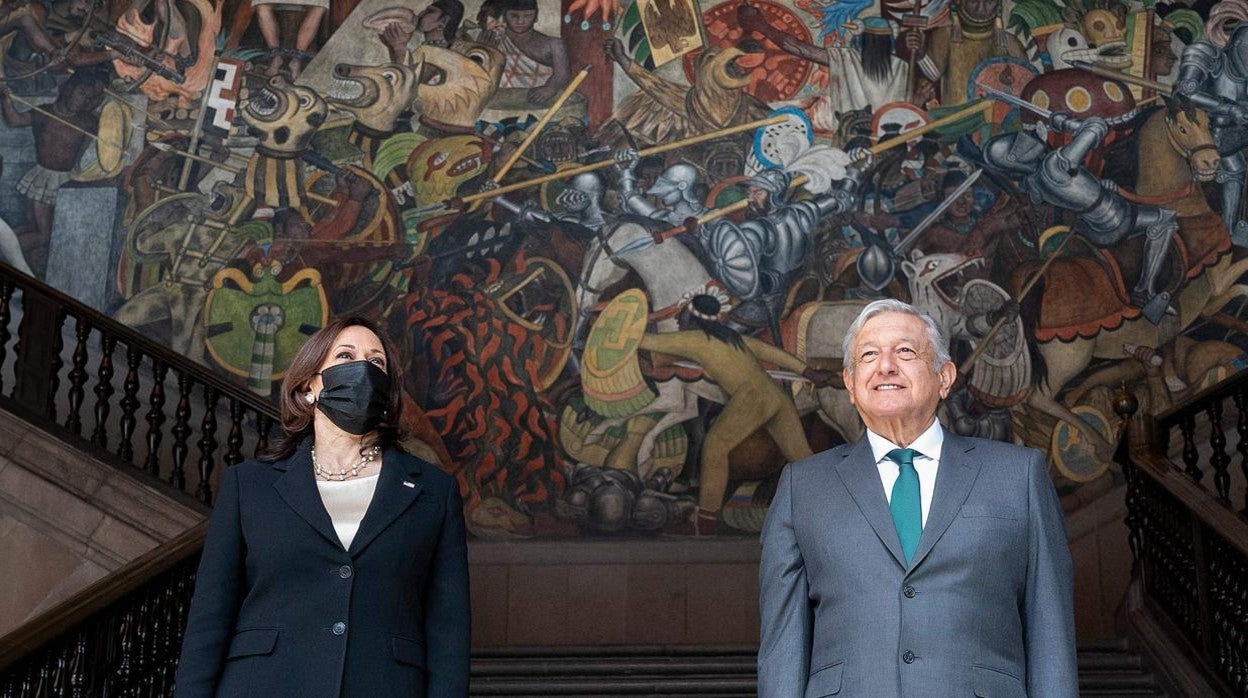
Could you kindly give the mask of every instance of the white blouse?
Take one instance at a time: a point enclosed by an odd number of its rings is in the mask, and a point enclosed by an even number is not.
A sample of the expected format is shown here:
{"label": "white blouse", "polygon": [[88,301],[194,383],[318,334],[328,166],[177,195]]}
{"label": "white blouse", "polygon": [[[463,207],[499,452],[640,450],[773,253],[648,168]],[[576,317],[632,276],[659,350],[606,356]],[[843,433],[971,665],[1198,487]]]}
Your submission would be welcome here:
{"label": "white blouse", "polygon": [[326,481],[318,480],[317,484],[322,500],[344,549],[349,549],[372,499],[379,479],[379,474],[340,481]]}

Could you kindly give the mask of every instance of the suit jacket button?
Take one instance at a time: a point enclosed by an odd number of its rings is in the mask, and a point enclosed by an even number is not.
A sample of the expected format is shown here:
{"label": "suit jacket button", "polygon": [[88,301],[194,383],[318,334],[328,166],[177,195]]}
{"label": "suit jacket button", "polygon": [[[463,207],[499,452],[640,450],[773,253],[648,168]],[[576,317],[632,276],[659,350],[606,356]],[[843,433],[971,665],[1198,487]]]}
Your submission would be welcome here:
{"label": "suit jacket button", "polygon": [[336,622],[332,627],[333,634],[341,636],[346,632],[346,624],[343,622]]}
{"label": "suit jacket button", "polygon": [[903,587],[903,593],[905,597],[909,598],[913,598],[916,596],[916,592],[914,588],[908,584]]}
{"label": "suit jacket button", "polygon": [[903,661],[908,664],[912,664],[916,659],[916,655],[911,651],[907,650],[902,656]]}
{"label": "suit jacket button", "polygon": [[342,565],[338,571],[340,578],[344,579],[348,579],[353,575],[353,571],[350,565]]}

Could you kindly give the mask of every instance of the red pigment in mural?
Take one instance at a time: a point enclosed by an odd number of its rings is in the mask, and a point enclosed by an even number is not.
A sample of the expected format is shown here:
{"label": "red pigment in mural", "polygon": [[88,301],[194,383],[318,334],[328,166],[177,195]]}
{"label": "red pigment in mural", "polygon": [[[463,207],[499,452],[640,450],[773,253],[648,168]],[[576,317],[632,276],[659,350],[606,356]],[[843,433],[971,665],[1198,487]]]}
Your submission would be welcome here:
{"label": "red pigment in mural", "polygon": [[406,315],[412,349],[427,354],[432,368],[426,408],[429,418],[441,433],[453,461],[470,516],[487,499],[531,516],[536,533],[542,533],[555,500],[562,494],[565,480],[556,444],[557,430],[548,401],[536,389],[547,348],[541,336],[507,319],[495,300],[481,289],[499,278],[496,262],[492,274],[481,284],[465,275],[454,276],[446,289],[427,289],[409,297]]}
{"label": "red pigment in mural", "polygon": [[[765,49],[765,58],[752,69],[750,86],[745,89],[748,93],[765,102],[783,101],[793,98],[805,84],[812,68],[812,63],[785,53],[770,40],[762,39],[761,42]],[[736,19],[737,0],[728,0],[713,7],[704,13],[704,21],[708,46],[729,47],[751,37],[745,36]],[[765,1],[754,0],[751,4],[759,9],[771,25],[808,43],[812,42],[810,32],[797,15],[787,8]],[[684,73],[690,81],[694,81],[694,61],[700,50],[684,55]]]}

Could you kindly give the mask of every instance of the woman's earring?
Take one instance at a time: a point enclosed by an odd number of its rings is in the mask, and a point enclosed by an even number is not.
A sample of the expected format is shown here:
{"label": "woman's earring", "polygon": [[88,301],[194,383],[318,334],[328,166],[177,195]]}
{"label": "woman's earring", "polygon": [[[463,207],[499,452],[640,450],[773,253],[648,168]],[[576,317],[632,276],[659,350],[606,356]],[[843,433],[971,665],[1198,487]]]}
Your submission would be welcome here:
{"label": "woman's earring", "polygon": [[316,398],[312,391],[308,391],[303,396],[306,403],[310,405],[315,403]]}

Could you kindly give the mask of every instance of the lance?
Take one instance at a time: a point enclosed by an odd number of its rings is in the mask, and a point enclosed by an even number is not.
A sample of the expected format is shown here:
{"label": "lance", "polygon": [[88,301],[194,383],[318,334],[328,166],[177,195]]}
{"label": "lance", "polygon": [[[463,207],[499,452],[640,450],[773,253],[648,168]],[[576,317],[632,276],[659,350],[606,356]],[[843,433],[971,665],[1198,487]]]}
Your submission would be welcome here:
{"label": "lance", "polygon": [[[459,203],[465,204],[544,184],[551,181],[566,179],[577,175],[602,169],[613,166],[615,161],[609,159],[572,168],[469,195],[459,199]],[[653,146],[638,153],[639,158],[662,153],[688,146],[787,121],[790,117],[786,115],[779,115],[679,140],[669,143]]]}
{"label": "lance", "polygon": [[41,114],[95,141],[96,143],[115,148],[120,152],[124,152],[124,147],[110,141],[100,138],[97,134],[93,134],[77,125],[57,115],[50,111],[32,103],[19,96],[9,93],[8,97],[13,100],[28,107],[32,110]]}
{"label": "lance", "polygon": [[[1044,262],[1040,269],[1032,276],[1014,299],[1015,303],[1020,303],[1046,273],[1052,262],[1058,258],[1066,245],[1076,235],[1073,231],[1068,234]],[[966,374],[974,365],[977,360],[987,348],[991,341],[1006,322],[1006,317],[1002,317],[995,322],[988,332],[977,344],[974,351],[958,368],[958,374]]]}
{"label": "lance", "polygon": [[1124,83],[1154,90],[1162,95],[1168,95],[1172,93],[1173,87],[1159,82],[1109,69],[1082,61],[1070,61],[1071,65],[1080,70],[1099,76],[1120,81]]}
{"label": "lance", "polygon": [[1038,106],[1027,100],[1003,91],[994,88],[990,86],[979,84],[978,87],[988,96],[996,100],[1001,101],[1016,107],[1030,111],[1040,116],[1047,121],[1052,119],[1053,115],[1052,111]]}
{"label": "lance", "polygon": [[[178,149],[167,143],[156,141],[150,143],[151,146],[165,152],[169,152],[191,160],[205,164],[223,170],[236,176],[241,174],[244,170],[202,156]],[[305,194],[308,199],[331,206],[336,206],[340,203],[334,199],[308,190]]]}
{"label": "lance", "polygon": [[544,128],[586,77],[587,77],[593,65],[586,64],[568,84],[538,121],[530,130],[522,142],[492,177],[493,181],[500,182],[541,133]]}
{"label": "lance", "polygon": [[[925,134],[974,115],[979,112],[987,112],[992,106],[992,101],[986,101],[969,106],[954,113],[881,142],[867,149],[870,154],[874,156],[908,142]],[[700,225],[745,209],[748,205],[748,200],[742,200],[699,216],[696,222]],[[678,226],[665,231],[652,233],[655,243],[661,243],[665,240],[683,233],[690,229],[690,226]],[[790,182],[790,189],[806,184],[807,178],[803,175],[799,175]],[[864,162],[860,159],[857,163]]]}

